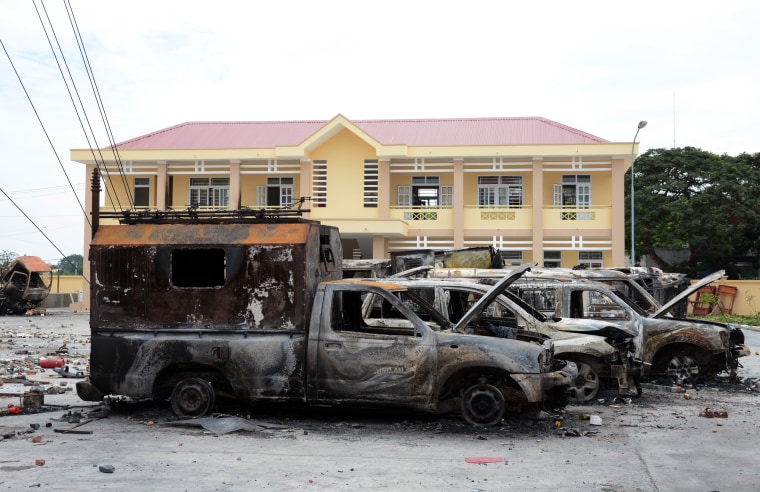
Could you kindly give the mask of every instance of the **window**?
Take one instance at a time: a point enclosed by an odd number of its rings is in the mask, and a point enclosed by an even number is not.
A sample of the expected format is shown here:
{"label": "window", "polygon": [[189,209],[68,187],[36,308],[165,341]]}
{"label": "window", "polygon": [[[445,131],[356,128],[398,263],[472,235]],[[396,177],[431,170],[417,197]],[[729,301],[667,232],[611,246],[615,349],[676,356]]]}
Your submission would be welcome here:
{"label": "window", "polygon": [[505,264],[514,265],[521,265],[523,261],[523,256],[522,251],[501,251],[500,254],[504,260]]}
{"label": "window", "polygon": [[552,316],[556,312],[558,303],[557,298],[557,292],[556,288],[547,286],[540,288],[522,287],[518,285],[512,285],[508,289],[516,294],[524,301],[539,311],[546,315]]}
{"label": "window", "polygon": [[378,160],[364,160],[364,208],[376,208],[378,205]]}
{"label": "window", "polygon": [[225,285],[226,275],[226,266],[225,251],[219,247],[209,249],[176,249],[171,252],[171,283],[174,287],[185,288],[206,288],[221,287]]}
{"label": "window", "polygon": [[190,206],[227,207],[229,203],[229,178],[190,178],[189,201]]}
{"label": "window", "polygon": [[557,268],[561,267],[562,251],[544,251],[544,267],[551,268]]}
{"label": "window", "polygon": [[478,203],[479,207],[521,207],[523,203],[523,185],[521,176],[478,176]]}
{"label": "window", "polygon": [[150,178],[134,178],[134,194],[133,198],[135,207],[148,207],[150,204]]}
{"label": "window", "polygon": [[[376,293],[342,290],[335,290],[332,298],[331,315],[331,328],[337,332],[361,334],[365,336],[384,337],[393,336],[411,337],[415,336],[414,321],[401,311],[400,306],[389,297]],[[403,299],[398,299],[403,303]]]}
{"label": "window", "polygon": [[579,251],[579,266],[589,268],[603,268],[603,251]]}
{"label": "window", "polygon": [[571,292],[571,310],[574,318],[615,320],[626,320],[626,312],[617,302],[604,293],[591,290],[577,290]]}
{"label": "window", "polygon": [[580,208],[586,208],[591,206],[591,175],[562,175],[562,185],[554,185],[554,207]]}
{"label": "window", "polygon": [[439,186],[439,176],[418,176],[412,178],[412,205],[416,206],[437,207],[440,202],[439,195],[440,191]]}
{"label": "window", "polygon": [[292,206],[294,195],[294,178],[290,177],[274,177],[272,178],[267,178],[267,186],[257,186],[257,206],[266,207],[278,207],[276,206],[288,207]]}
{"label": "window", "polygon": [[397,201],[399,207],[411,207],[411,187],[407,185],[398,186],[397,191],[398,196]]}
{"label": "window", "polygon": [[312,168],[312,207],[326,207],[327,203],[327,162],[323,160],[314,160]]}
{"label": "window", "polygon": [[441,207],[453,207],[453,186],[447,185],[443,185],[445,186],[441,186]]}

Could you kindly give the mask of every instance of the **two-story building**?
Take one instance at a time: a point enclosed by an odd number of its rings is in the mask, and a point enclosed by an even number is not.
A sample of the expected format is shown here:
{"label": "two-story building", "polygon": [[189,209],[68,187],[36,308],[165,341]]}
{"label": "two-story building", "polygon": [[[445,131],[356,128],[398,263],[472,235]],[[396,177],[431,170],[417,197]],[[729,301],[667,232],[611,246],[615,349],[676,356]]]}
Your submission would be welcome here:
{"label": "two-story building", "polygon": [[[612,142],[541,117],[392,120],[352,120],[340,115],[326,121],[189,122],[118,143],[115,150],[72,149],[71,160],[86,164],[88,180],[97,165],[105,182],[106,207],[121,209],[150,209],[291,207],[303,197],[311,197],[303,206],[311,211],[303,216],[340,227],[347,258],[388,258],[390,252],[415,248],[445,249],[492,245],[500,250],[506,261],[514,264],[532,261],[544,266],[621,266],[626,265],[624,175],[631,163],[632,142]],[[85,252],[89,246],[90,230],[85,231]],[[93,203],[86,204],[88,214]]]}

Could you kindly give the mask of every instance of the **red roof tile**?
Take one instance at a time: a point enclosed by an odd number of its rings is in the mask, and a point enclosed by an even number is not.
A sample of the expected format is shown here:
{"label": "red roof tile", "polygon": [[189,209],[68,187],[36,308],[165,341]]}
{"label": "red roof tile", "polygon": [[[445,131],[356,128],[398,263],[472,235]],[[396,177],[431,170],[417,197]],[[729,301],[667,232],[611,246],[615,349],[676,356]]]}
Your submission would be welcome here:
{"label": "red roof tile", "polygon": [[[608,141],[587,133],[547,119],[538,117],[516,117],[510,118],[430,119],[400,120],[357,120],[351,121],[380,143],[385,145],[402,144],[413,146],[472,145],[588,144],[604,143]],[[187,122],[116,144],[119,150],[254,148],[267,148],[300,144],[329,121],[271,121],[267,122]]]}

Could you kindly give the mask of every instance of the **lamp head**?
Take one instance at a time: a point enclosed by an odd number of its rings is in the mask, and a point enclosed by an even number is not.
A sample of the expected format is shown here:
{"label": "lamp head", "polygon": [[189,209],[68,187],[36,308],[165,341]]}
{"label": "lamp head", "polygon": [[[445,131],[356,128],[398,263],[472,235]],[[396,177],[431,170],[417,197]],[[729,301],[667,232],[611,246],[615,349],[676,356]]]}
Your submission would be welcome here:
{"label": "lamp head", "polygon": [[638,129],[641,129],[647,126],[647,121],[641,120],[638,125]]}

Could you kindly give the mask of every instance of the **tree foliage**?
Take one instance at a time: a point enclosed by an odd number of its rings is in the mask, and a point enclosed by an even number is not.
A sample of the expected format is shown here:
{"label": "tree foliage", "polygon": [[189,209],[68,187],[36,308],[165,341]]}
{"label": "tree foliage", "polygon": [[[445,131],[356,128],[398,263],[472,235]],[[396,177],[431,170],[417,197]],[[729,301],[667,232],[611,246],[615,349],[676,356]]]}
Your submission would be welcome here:
{"label": "tree foliage", "polygon": [[7,250],[2,250],[0,253],[0,273],[4,271],[10,264],[14,260],[20,255],[15,252]]}
{"label": "tree foliage", "polygon": [[61,275],[81,275],[83,271],[83,256],[79,254],[73,254],[65,257],[55,266],[52,267],[59,270]]}
{"label": "tree foliage", "polygon": [[[637,158],[634,165],[635,207],[635,245],[637,253],[649,255],[661,268],[671,271],[684,271],[693,276],[723,268],[732,273],[737,259],[757,250],[760,233],[760,154],[736,156],[718,155],[692,147],[670,149],[651,149]],[[670,264],[656,253],[656,248],[688,248],[689,259],[682,264]],[[630,208],[630,171],[626,176],[626,208]],[[630,234],[630,222],[626,228]],[[630,210],[626,214],[630,221]]]}

